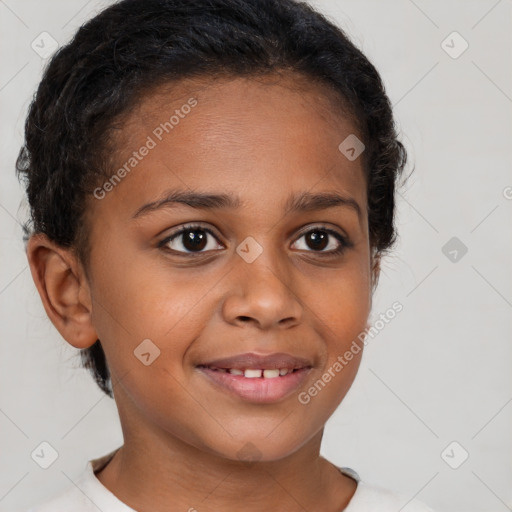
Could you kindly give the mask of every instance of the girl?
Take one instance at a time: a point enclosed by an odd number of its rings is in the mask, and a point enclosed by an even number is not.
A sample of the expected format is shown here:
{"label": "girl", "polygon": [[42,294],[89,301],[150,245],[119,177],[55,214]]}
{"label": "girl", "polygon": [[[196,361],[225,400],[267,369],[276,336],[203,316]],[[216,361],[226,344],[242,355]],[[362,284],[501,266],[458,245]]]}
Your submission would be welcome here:
{"label": "girl", "polygon": [[[30,109],[26,125],[26,141],[17,161],[18,172],[25,177],[33,224],[27,250],[32,275],[49,318],[69,344],[79,349],[100,388],[117,402],[125,443],[110,454],[90,462],[78,483],[33,512],[88,511],[253,511],[398,512],[408,500],[405,496],[363,482],[354,470],[337,467],[319,455],[324,425],[348,392],[359,367],[381,257],[396,240],[393,222],[395,184],[406,163],[406,151],[397,139],[391,107],[376,69],[340,30],[306,4],[287,0],[124,0],[106,9],[85,25],[51,60]],[[408,503],[407,512],[426,512],[430,509],[415,500]]]}

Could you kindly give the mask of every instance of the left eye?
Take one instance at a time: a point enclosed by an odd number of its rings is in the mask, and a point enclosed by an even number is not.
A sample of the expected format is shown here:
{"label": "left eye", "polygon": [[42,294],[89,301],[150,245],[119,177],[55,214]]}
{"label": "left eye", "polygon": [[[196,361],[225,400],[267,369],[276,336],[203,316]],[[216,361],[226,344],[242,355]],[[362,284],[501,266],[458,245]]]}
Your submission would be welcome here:
{"label": "left eye", "polygon": [[[299,244],[298,250],[308,250],[308,246],[315,252],[340,253],[349,245],[345,238],[340,234],[335,231],[325,228],[314,228],[302,235],[294,244]],[[303,238],[303,242],[299,243]]]}

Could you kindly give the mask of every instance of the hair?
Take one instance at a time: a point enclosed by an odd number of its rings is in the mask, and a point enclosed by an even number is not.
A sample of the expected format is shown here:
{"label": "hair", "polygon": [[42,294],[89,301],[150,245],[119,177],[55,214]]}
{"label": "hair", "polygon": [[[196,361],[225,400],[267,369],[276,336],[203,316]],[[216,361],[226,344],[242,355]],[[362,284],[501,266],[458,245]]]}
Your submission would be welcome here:
{"label": "hair", "polygon": [[[406,163],[407,154],[397,135],[391,105],[377,70],[341,29],[306,3],[294,0],[123,0],[108,7],[82,26],[69,43],[59,49],[49,62],[30,106],[25,126],[25,139],[16,163],[17,176],[24,178],[31,215],[25,226],[25,239],[32,234],[43,233],[60,246],[73,249],[87,268],[89,252],[85,219],[87,197],[103,175],[114,172],[109,166],[109,135],[115,126],[144,95],[160,85],[196,77],[255,77],[274,72],[294,72],[315,83],[323,85],[335,92],[340,104],[351,113],[366,147],[362,155],[367,190],[369,240],[372,250],[379,256],[390,249],[396,239],[394,220],[395,202],[395,184]],[[110,374],[101,342],[97,340],[91,347],[80,351],[82,367],[89,369],[95,381],[106,394],[113,398]]]}

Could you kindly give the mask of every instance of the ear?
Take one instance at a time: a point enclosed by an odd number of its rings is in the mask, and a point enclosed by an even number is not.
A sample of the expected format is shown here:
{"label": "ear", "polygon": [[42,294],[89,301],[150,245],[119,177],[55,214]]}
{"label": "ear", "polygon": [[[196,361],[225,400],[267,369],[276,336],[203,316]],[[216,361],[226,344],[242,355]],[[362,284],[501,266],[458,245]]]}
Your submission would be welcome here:
{"label": "ear", "polygon": [[82,349],[88,348],[96,342],[97,335],[92,323],[92,303],[89,285],[82,266],[77,257],[71,249],[64,248],[54,243],[45,234],[36,234],[31,237],[27,244],[27,256],[32,276],[48,316],[63,338],[74,347]]}

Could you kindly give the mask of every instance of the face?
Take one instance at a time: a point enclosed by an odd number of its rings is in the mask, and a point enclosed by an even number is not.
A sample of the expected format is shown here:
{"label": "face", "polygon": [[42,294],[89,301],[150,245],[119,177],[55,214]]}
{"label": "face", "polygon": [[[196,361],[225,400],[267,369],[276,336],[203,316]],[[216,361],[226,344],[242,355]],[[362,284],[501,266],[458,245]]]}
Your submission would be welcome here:
{"label": "face", "polygon": [[123,429],[142,436],[154,432],[221,456],[239,460],[250,445],[260,460],[275,460],[292,453],[319,433],[352,384],[363,352],[352,350],[351,361],[344,356],[365,327],[371,304],[371,263],[368,237],[366,188],[361,159],[348,160],[337,147],[356,129],[330,102],[327,91],[285,76],[279,80],[224,79],[202,84],[187,82],[148,96],[130,115],[116,139],[115,169],[125,169],[88,199],[90,238],[89,285],[92,301],[92,321],[108,360]]}

